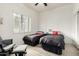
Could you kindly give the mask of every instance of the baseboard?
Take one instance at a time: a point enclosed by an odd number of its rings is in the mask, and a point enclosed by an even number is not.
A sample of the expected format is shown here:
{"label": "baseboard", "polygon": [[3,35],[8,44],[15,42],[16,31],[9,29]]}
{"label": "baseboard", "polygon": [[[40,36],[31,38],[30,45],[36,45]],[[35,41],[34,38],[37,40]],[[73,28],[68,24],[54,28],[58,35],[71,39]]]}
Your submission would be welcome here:
{"label": "baseboard", "polygon": [[74,40],[73,42],[73,46],[78,50],[79,50],[79,44],[77,44]]}
{"label": "baseboard", "polygon": [[76,47],[79,51],[79,45],[77,43]]}

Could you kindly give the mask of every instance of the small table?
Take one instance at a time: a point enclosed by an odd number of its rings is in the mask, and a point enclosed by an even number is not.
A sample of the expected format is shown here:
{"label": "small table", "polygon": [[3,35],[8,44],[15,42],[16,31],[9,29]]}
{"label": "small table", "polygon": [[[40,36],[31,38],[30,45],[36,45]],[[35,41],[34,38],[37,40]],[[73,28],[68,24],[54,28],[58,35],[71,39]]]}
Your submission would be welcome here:
{"label": "small table", "polygon": [[22,56],[27,53],[26,51],[27,45],[20,45],[16,47],[13,51],[13,53],[17,56]]}

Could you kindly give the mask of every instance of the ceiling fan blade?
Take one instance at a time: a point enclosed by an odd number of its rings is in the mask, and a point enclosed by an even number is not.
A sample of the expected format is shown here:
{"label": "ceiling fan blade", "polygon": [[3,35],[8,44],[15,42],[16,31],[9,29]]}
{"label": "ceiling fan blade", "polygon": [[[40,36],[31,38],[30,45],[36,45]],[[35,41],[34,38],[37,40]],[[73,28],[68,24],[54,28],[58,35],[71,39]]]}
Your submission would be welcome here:
{"label": "ceiling fan blade", "polygon": [[39,4],[37,3],[34,5],[37,6]]}
{"label": "ceiling fan blade", "polygon": [[42,3],[46,6],[47,6],[47,3]]}

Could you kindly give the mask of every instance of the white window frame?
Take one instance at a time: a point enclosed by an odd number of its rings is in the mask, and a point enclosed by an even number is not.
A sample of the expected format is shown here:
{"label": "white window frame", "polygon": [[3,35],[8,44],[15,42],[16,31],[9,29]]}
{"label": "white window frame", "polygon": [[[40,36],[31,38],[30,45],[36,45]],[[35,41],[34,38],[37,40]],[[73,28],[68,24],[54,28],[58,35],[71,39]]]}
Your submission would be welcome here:
{"label": "white window frame", "polygon": [[[31,32],[31,17],[26,16],[19,14],[14,13],[13,15],[14,17],[14,28],[13,29],[14,33],[22,33]],[[16,23],[16,21],[17,21],[17,22]]]}

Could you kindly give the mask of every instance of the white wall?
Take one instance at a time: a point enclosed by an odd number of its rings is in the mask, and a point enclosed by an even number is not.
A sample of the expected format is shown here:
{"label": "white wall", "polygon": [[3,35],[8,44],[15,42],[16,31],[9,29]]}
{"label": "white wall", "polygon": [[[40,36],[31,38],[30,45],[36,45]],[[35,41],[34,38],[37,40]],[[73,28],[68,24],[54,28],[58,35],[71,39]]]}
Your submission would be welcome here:
{"label": "white wall", "polygon": [[79,49],[79,12],[78,14],[79,8],[79,3],[75,3],[77,4],[74,4],[74,10],[73,8],[74,17],[75,21],[76,19],[76,38],[75,40],[77,43]]}
{"label": "white wall", "polygon": [[[4,24],[0,25],[0,37],[1,35],[3,39],[13,38],[14,43],[18,44],[22,44],[23,43],[22,39],[24,35],[29,34],[31,34],[29,33],[19,33],[17,34],[13,33],[13,24],[14,26],[13,22],[14,18],[13,20],[13,13],[17,13],[27,15],[25,16],[30,16],[32,19],[32,31],[31,33],[33,33],[37,31],[38,29],[41,30],[45,31],[46,33],[49,29],[61,31],[65,36],[67,36],[65,39],[67,43],[71,43],[73,42],[69,39],[71,39],[75,40],[79,45],[79,39],[77,38],[76,27],[76,19],[77,21],[76,16],[77,16],[76,13],[79,9],[79,4],[76,4],[73,8],[73,5],[60,7],[55,9],[40,13],[40,14],[35,12],[35,11],[32,10],[26,7],[22,4],[0,4],[0,17],[3,17],[3,23]],[[38,26],[39,24],[39,28]]]}
{"label": "white wall", "polygon": [[74,41],[75,37],[75,20],[73,18],[73,5],[69,5],[61,7],[60,7],[52,10],[40,13],[40,27],[39,25],[40,29],[41,30],[42,30],[46,32],[50,29],[57,31],[55,30],[60,31],[66,36],[65,39],[66,43],[72,43],[72,38]]}
{"label": "white wall", "polygon": [[30,9],[26,7],[22,4],[0,4],[0,17],[3,17],[3,23],[4,24],[0,25],[0,37],[1,35],[3,39],[5,39],[12,38],[14,43],[17,44],[22,44],[23,43],[22,39],[24,35],[29,34],[29,33],[21,33],[15,34],[13,31],[13,25],[14,25],[13,21],[14,21],[13,17],[13,13],[25,14],[23,15],[28,16],[30,16],[32,19],[32,30],[31,34],[32,33],[38,30],[38,21],[37,17],[38,19],[38,14],[34,11],[33,11]]}
{"label": "white wall", "polygon": [[77,18],[77,40],[76,40],[78,43],[79,46],[79,13],[76,15],[78,15]]}

